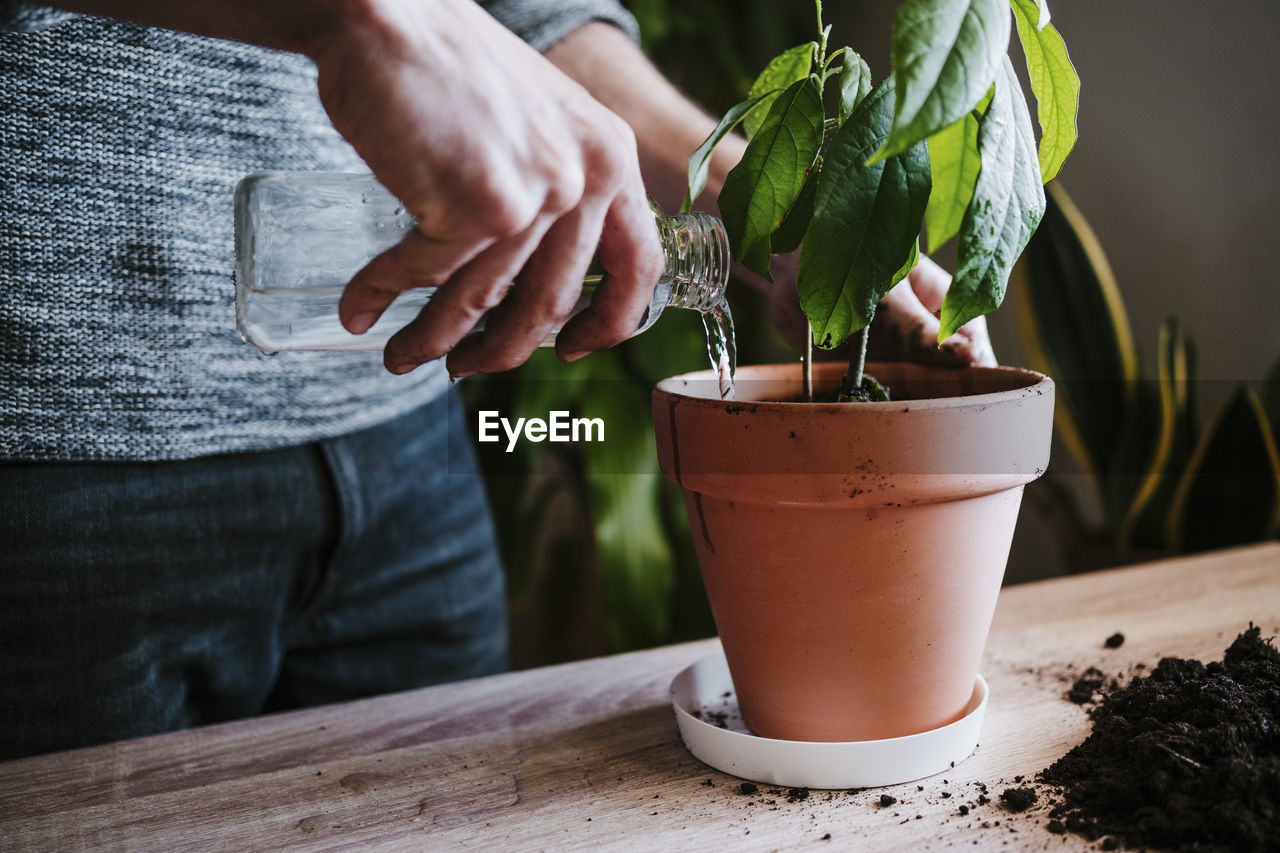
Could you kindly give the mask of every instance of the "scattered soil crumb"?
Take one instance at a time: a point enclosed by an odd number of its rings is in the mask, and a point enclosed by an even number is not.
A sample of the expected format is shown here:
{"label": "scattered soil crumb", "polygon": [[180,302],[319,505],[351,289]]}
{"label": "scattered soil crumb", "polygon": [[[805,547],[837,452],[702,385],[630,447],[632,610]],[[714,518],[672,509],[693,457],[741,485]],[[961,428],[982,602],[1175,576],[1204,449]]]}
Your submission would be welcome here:
{"label": "scattered soil crumb", "polygon": [[788,802],[794,803],[808,799],[810,792],[807,787],[800,787],[798,788],[792,788],[788,791],[787,796]]}
{"label": "scattered soil crumb", "polygon": [[1090,667],[1085,672],[1072,686],[1068,694],[1068,699],[1075,704],[1084,704],[1092,701],[1094,694],[1102,689],[1106,681],[1106,675],[1095,667]]}
{"label": "scattered soil crumb", "polygon": [[750,782],[742,782],[739,787],[739,794],[748,796],[756,794],[759,791],[758,786]]}
{"label": "scattered soil crumb", "polygon": [[898,802],[897,798],[891,796],[887,794],[882,794],[879,798],[879,805],[882,807],[888,807]]}
{"label": "scattered soil crumb", "polygon": [[1008,788],[1000,794],[1000,800],[1006,809],[1015,812],[1024,811],[1032,806],[1037,800],[1037,795],[1035,790],[1029,787]]}
{"label": "scattered soil crumb", "polygon": [[1104,646],[1109,649],[1115,649],[1121,647],[1125,640],[1125,634],[1117,632],[1105,639]]}

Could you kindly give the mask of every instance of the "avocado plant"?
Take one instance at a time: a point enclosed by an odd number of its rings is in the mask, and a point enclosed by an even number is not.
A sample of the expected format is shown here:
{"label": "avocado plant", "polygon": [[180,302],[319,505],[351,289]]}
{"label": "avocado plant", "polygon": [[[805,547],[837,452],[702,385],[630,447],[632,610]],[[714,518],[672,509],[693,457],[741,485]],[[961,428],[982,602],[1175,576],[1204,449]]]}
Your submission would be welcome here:
{"label": "avocado plant", "polygon": [[[894,16],[891,73],[874,85],[867,63],[850,47],[831,48],[830,26],[823,26],[821,0],[816,0],[817,38],[774,57],[756,79],[746,99],[729,109],[711,134],[690,157],[685,212],[704,188],[712,150],[740,124],[748,139],[745,155],[725,180],[718,202],[736,260],[767,279],[771,256],[801,249],[796,287],[809,328],[803,359],[804,399],[812,400],[812,345],[831,349],[854,337],[850,365],[837,399],[884,399],[884,390],[863,375],[868,329],[878,303],[916,265],[923,224],[929,252],[957,237],[957,269],[941,310],[939,342],[971,320],[995,310],[1003,300],[1011,270],[1045,213],[1044,184],[1057,174],[1075,144],[1079,83],[1062,38],[1051,23],[1047,0],[905,0]],[[1026,99],[1010,58],[1011,17],[1023,47],[1041,131],[1037,146]]]}

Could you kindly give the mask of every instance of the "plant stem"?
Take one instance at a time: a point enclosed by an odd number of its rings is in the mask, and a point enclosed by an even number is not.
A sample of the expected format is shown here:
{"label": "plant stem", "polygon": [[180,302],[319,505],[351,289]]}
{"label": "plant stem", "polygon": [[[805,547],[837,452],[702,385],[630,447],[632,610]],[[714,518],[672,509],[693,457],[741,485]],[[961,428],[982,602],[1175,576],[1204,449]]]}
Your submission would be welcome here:
{"label": "plant stem", "polygon": [[856,333],[850,364],[854,387],[856,389],[860,388],[862,384],[869,336],[869,323]]}
{"label": "plant stem", "polygon": [[813,352],[813,334],[811,324],[806,318],[805,346],[802,358],[802,387],[804,402],[813,402],[812,366]]}
{"label": "plant stem", "polygon": [[863,398],[858,394],[863,384],[865,362],[869,335],[869,324],[855,333],[851,346],[849,368],[842,387],[839,393],[838,400],[842,402]]}

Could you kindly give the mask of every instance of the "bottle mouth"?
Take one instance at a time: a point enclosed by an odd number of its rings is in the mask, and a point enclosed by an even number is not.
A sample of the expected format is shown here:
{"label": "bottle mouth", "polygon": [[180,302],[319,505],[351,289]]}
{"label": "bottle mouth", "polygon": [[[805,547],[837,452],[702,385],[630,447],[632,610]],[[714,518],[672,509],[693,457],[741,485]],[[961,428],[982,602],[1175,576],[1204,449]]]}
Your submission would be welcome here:
{"label": "bottle mouth", "polygon": [[714,217],[703,213],[688,213],[671,216],[675,238],[667,242],[666,251],[667,272],[672,282],[672,291],[668,306],[705,311],[724,303],[731,262],[728,238],[722,223]]}

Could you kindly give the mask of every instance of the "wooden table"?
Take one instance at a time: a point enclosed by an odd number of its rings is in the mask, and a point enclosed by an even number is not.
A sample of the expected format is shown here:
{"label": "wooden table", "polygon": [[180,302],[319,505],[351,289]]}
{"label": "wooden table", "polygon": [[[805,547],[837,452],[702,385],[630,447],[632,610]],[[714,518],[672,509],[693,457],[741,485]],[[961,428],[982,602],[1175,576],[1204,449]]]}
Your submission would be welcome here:
{"label": "wooden table", "polygon": [[[858,793],[814,791],[792,803],[786,791],[743,795],[740,781],[710,769],[688,755],[679,741],[666,693],[671,679],[686,665],[718,649],[715,639],[0,764],[0,849],[130,848],[151,850],[325,848],[530,850],[549,849],[701,850],[994,848],[1091,850],[1081,839],[1048,834],[1044,804],[1014,816],[994,802],[998,792],[1043,768],[1087,735],[1086,710],[1064,698],[1070,683],[1092,664],[1118,676],[1166,655],[1215,659],[1251,619],[1271,635],[1280,632],[1280,542],[1005,589],[1001,597],[983,666],[993,692],[979,750],[965,763],[930,780]],[[1109,651],[1102,642],[1117,630],[1126,635],[1122,647]],[[979,805],[980,783],[988,786],[992,803]],[[898,798],[890,807],[878,805],[882,792]]]}

